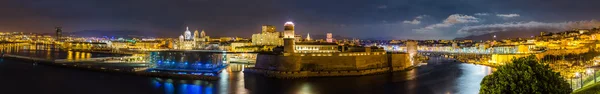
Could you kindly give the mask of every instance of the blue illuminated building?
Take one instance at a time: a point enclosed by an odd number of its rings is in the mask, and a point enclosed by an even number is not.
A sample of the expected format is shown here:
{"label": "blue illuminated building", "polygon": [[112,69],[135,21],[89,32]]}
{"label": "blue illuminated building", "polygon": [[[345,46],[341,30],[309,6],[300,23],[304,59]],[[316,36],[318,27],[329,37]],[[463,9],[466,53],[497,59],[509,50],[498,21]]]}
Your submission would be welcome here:
{"label": "blue illuminated building", "polygon": [[149,61],[152,63],[150,71],[154,72],[158,71],[163,72],[167,72],[181,74],[186,74],[207,75],[215,75],[213,74],[204,74],[207,73],[217,73],[219,72],[228,65],[226,53],[205,52],[196,52],[174,51],[162,51],[158,52],[151,52],[150,55]]}

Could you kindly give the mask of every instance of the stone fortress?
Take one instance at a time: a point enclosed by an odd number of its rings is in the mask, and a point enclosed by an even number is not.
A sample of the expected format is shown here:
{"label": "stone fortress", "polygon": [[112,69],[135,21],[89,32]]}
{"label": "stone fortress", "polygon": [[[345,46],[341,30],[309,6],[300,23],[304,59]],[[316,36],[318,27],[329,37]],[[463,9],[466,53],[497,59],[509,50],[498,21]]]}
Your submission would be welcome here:
{"label": "stone fortress", "polygon": [[269,77],[286,78],[318,77],[327,76],[355,76],[381,73],[404,70],[411,68],[414,65],[408,53],[398,52],[387,52],[380,48],[374,47],[364,47],[358,46],[350,47],[333,43],[309,42],[298,42],[294,36],[294,24],[291,22],[286,22],[284,26],[284,31],[282,35],[283,41],[283,53],[262,53],[258,54],[255,67],[246,69],[243,72],[250,73],[262,74]]}

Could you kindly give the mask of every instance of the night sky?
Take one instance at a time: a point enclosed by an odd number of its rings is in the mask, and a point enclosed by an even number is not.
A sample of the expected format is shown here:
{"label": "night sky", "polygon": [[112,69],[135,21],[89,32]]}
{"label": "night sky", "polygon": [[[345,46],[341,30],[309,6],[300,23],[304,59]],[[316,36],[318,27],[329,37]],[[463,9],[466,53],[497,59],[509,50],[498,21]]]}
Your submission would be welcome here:
{"label": "night sky", "polygon": [[282,31],[283,22],[292,21],[296,24],[296,34],[324,35],[328,32],[338,35],[347,37],[383,39],[450,39],[472,35],[478,35],[495,32],[517,32],[542,30],[555,32],[575,28],[588,28],[600,26],[600,22],[593,19],[600,19],[600,0],[0,0],[0,31],[7,32],[25,32],[52,33],[54,26],[62,26],[65,32],[73,32],[87,30],[130,30],[139,31],[149,36],[175,37],[183,33],[186,25],[193,29],[203,29],[211,36],[233,36],[248,37],[252,34],[260,32],[260,25],[269,24],[277,26],[278,31]]}

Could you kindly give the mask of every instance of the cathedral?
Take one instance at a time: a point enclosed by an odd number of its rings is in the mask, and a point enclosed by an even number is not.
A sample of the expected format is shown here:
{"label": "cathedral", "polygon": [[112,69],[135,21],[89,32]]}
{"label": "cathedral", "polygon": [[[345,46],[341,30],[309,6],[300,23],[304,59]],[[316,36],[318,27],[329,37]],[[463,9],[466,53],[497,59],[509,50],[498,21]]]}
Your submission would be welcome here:
{"label": "cathedral", "polygon": [[180,35],[178,40],[175,45],[175,49],[189,50],[196,49],[200,49],[203,45],[209,41],[210,37],[208,36],[206,36],[206,34],[204,30],[201,31],[201,33],[198,33],[198,29],[197,31],[196,29],[192,36],[192,34],[188,27],[186,27],[186,29],[183,34],[184,35]]}

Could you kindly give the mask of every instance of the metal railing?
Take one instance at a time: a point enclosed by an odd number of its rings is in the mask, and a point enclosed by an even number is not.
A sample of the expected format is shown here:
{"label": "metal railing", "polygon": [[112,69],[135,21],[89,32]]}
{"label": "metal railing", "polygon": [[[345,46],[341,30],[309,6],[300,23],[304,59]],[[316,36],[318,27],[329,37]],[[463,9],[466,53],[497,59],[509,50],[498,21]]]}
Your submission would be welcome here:
{"label": "metal railing", "polygon": [[568,79],[568,82],[573,90],[577,90],[587,86],[591,86],[593,84],[600,82],[600,73],[595,71],[594,69],[587,69],[585,73],[575,73],[573,78]]}

